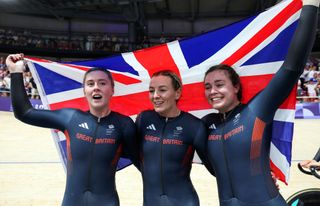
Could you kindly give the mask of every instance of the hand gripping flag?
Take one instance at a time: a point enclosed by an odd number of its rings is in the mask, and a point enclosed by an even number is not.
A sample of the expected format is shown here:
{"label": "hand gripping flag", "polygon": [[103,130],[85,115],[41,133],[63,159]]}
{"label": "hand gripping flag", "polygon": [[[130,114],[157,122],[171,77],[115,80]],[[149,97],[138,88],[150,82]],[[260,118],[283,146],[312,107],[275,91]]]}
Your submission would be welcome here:
{"label": "hand gripping flag", "polygon": [[[179,102],[179,108],[192,113],[200,117],[209,112],[210,106],[205,99],[203,81],[205,71],[211,66],[222,63],[230,65],[239,73],[243,87],[243,104],[247,103],[250,99],[266,86],[273,75],[280,67],[283,62],[299,18],[302,5],[300,0],[286,0],[264,12],[257,15],[222,28],[193,37],[145,49],[105,58],[88,61],[65,63],[54,62],[42,59],[28,58],[28,64],[37,83],[42,101],[46,108],[52,110],[69,107],[88,111],[88,106],[83,94],[82,83],[84,72],[93,67],[100,67],[110,70],[115,80],[115,93],[110,105],[111,109],[127,115],[134,116],[143,110],[152,108],[148,98],[148,86],[151,74],[162,69],[171,69],[181,77],[183,84],[182,96]],[[286,183],[288,179],[291,160],[291,152],[295,103],[295,90],[279,108],[274,116],[273,131],[270,156],[270,164],[277,177]],[[52,131],[56,145],[65,166],[67,157],[66,146],[66,140],[62,132]]]}

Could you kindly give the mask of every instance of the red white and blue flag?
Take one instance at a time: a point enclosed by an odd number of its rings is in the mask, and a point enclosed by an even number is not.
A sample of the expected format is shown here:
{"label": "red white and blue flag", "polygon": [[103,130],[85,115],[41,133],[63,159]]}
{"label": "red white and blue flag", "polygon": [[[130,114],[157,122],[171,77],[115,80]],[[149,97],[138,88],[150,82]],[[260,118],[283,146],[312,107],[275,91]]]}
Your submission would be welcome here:
{"label": "red white and blue flag", "polygon": [[[239,73],[243,86],[243,103],[247,103],[250,99],[266,86],[273,75],[281,66],[285,57],[300,15],[302,4],[300,0],[286,0],[260,14],[222,28],[193,37],[176,41],[145,49],[95,60],[66,63],[61,63],[28,57],[29,66],[37,82],[42,101],[46,108],[52,110],[69,107],[88,111],[88,106],[83,94],[82,83],[84,72],[93,67],[100,67],[108,69],[112,74],[115,80],[115,93],[111,101],[111,109],[133,117],[143,110],[152,108],[148,98],[148,86],[151,75],[158,70],[169,69],[180,75],[183,85],[182,97],[179,102],[179,106],[182,110],[190,112],[199,117],[211,112],[210,106],[205,99],[203,81],[205,71],[211,66],[222,63],[230,65]],[[271,166],[278,177],[284,182],[288,182],[293,131],[293,123],[295,111],[295,91],[292,92],[288,99],[279,107],[274,118],[270,158]],[[66,161],[66,140],[63,133],[53,130],[54,140],[65,167]]]}

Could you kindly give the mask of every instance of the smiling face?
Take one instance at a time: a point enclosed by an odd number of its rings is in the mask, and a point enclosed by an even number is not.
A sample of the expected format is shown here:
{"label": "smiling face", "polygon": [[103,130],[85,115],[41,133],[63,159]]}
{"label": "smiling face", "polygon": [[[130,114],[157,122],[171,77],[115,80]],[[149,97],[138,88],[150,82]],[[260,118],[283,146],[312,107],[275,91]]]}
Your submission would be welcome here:
{"label": "smiling face", "polygon": [[181,93],[181,88],[175,90],[173,84],[172,79],[168,76],[158,75],[160,76],[153,76],[151,79],[149,87],[149,98],[153,105],[155,111],[161,115],[161,116],[168,117],[174,117],[178,114],[179,110],[177,107],[177,101],[180,97]]}
{"label": "smiling face", "polygon": [[93,71],[89,73],[85,76],[84,83],[84,94],[88,102],[90,108],[90,112],[94,114],[96,113],[100,113],[104,111],[109,111],[109,103],[111,98],[114,93],[114,89],[111,81],[107,74],[105,72],[97,70],[98,71]]}
{"label": "smiling face", "polygon": [[208,73],[205,78],[204,82],[205,86],[205,95],[209,103],[210,104],[211,104],[214,109],[217,109],[220,113],[224,113],[229,111],[236,107],[240,102],[238,99],[237,94],[239,91],[239,85],[233,85],[226,71],[220,70],[215,70],[213,71]]}

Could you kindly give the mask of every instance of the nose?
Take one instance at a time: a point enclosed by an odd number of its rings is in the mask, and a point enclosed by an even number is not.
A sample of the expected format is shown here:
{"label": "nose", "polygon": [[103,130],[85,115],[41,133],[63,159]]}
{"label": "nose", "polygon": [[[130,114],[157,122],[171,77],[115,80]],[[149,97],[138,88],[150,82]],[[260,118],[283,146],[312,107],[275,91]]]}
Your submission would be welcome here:
{"label": "nose", "polygon": [[98,83],[95,83],[94,86],[94,90],[99,90],[100,89]]}
{"label": "nose", "polygon": [[153,94],[153,98],[156,99],[154,98],[159,98],[160,97],[159,93],[155,90]]}
{"label": "nose", "polygon": [[209,94],[216,94],[217,92],[216,88],[215,87],[211,87],[210,91],[209,89]]}

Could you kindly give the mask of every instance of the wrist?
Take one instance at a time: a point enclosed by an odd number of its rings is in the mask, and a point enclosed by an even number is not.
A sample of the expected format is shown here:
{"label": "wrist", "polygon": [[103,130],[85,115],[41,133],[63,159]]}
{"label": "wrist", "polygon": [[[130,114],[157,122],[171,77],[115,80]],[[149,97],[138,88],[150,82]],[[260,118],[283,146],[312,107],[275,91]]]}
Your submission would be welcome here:
{"label": "wrist", "polygon": [[9,69],[10,74],[17,73],[21,73],[22,75],[23,71],[21,71],[13,69]]}

